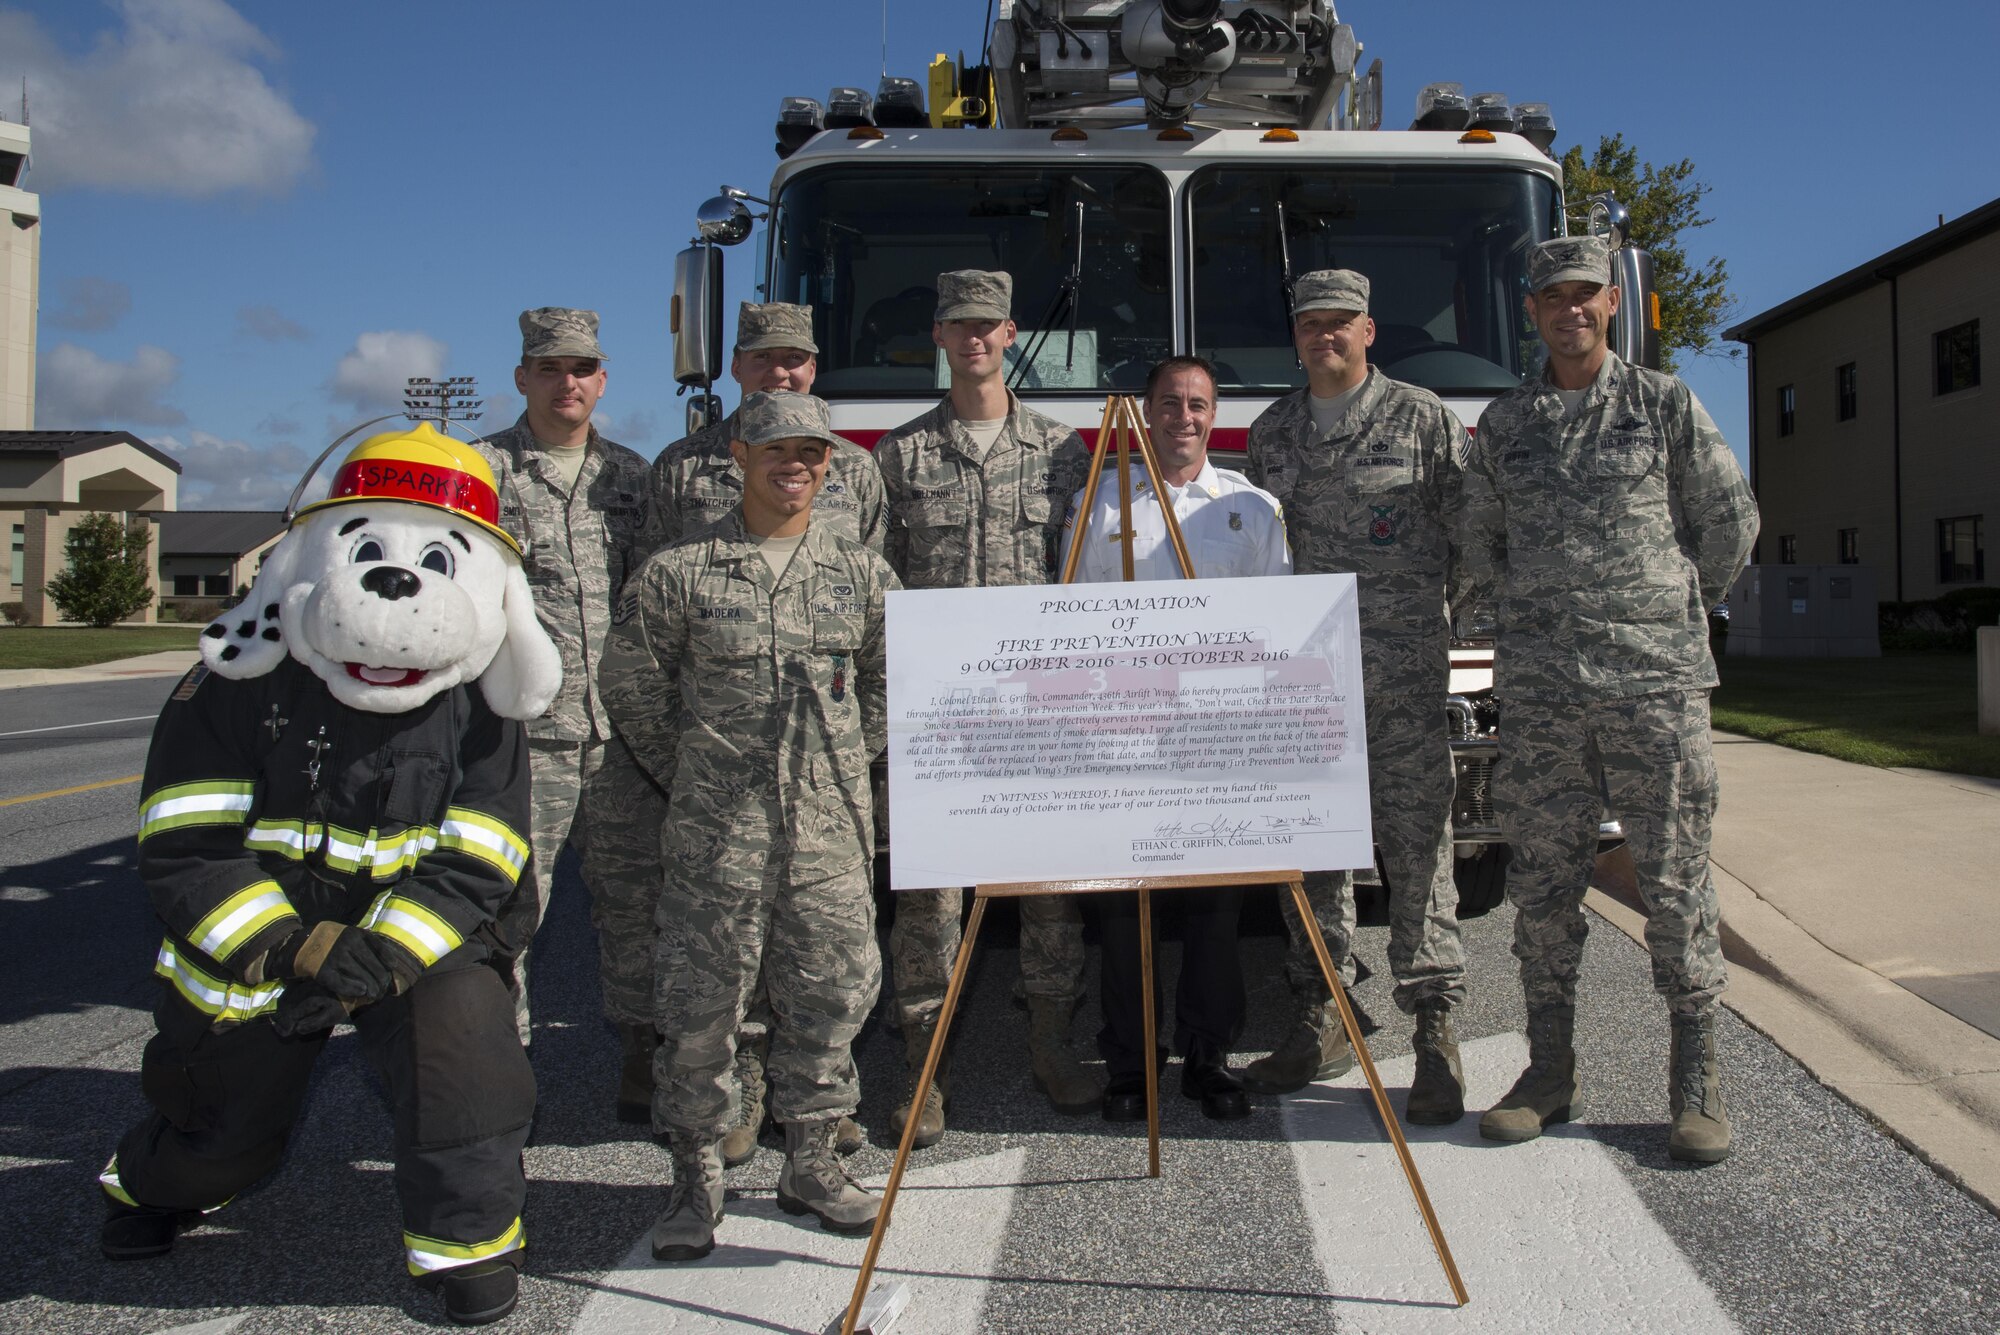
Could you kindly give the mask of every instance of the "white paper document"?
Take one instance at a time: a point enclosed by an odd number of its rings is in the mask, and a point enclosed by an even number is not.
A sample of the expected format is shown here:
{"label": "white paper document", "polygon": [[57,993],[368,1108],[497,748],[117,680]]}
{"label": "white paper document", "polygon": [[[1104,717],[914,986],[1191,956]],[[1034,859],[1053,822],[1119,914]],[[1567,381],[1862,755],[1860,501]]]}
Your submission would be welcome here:
{"label": "white paper document", "polygon": [[887,602],[891,881],[895,890],[1010,882],[1371,866],[1372,851],[1355,577],[1325,574],[1293,577],[898,591]]}

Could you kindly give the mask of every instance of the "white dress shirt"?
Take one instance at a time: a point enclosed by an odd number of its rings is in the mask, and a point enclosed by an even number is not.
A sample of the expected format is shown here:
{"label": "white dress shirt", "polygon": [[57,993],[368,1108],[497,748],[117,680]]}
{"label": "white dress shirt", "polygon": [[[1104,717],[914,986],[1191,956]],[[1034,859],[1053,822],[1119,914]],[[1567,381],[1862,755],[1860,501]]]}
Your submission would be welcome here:
{"label": "white dress shirt", "polygon": [[[1293,567],[1286,541],[1280,502],[1238,473],[1219,469],[1205,459],[1201,471],[1183,487],[1166,487],[1197,577],[1210,578],[1290,574]],[[1182,578],[1156,495],[1142,461],[1129,467],[1132,480],[1133,565],[1135,581]],[[1123,578],[1118,476],[1108,467],[1100,481],[1076,582],[1120,582]],[[1064,539],[1064,563],[1079,527],[1083,494],[1080,490],[1070,503]]]}

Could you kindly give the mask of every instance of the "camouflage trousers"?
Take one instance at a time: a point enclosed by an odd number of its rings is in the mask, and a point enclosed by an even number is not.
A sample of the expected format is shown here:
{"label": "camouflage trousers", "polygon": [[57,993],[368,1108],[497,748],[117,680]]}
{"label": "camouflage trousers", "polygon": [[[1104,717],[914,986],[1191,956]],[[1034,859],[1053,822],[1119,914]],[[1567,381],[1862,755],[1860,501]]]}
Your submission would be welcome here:
{"label": "camouflage trousers", "polygon": [[[948,889],[897,892],[890,939],[897,1023],[906,1029],[933,1025],[941,1011],[961,938],[964,890]],[[1075,895],[1019,897],[1020,933],[1020,996],[1050,998],[1074,1008],[1081,996],[1085,958],[1081,917]]]}
{"label": "camouflage trousers", "polygon": [[524,1047],[532,1041],[529,990],[531,943],[545,916],[556,864],[566,843],[587,844],[587,831],[577,817],[584,787],[604,763],[604,742],[531,736],[529,747],[531,794],[531,858],[514,893],[500,913],[499,926],[516,951],[511,984],[518,1033]]}
{"label": "camouflage trousers", "polygon": [[1708,692],[1696,690],[1586,703],[1507,700],[1503,708],[1494,789],[1502,823],[1513,849],[1506,890],[1517,911],[1514,947],[1528,1009],[1572,1003],[1587,925],[1582,901],[1594,870],[1603,800],[1623,824],[1648,922],[1645,931],[1655,987],[1676,1014],[1695,1015],[1710,1009],[1725,985],[1717,900],[1709,869],[1710,835],[1720,787],[1711,746]]}
{"label": "camouflage trousers", "polygon": [[[1465,1000],[1465,975],[1450,825],[1455,779],[1440,697],[1432,695],[1386,695],[1366,699],[1366,713],[1372,826],[1388,891],[1390,926],[1388,957],[1395,983],[1394,1002],[1406,1014],[1427,1003],[1455,1007]],[[1344,987],[1355,980],[1352,942],[1356,919],[1351,872],[1317,872],[1306,875],[1306,894]],[[1287,978],[1295,994],[1310,1003],[1329,999],[1324,978],[1289,893],[1280,902],[1288,929]]]}
{"label": "camouflage trousers", "polygon": [[592,919],[598,934],[601,991],[605,1016],[617,1024],[647,1024],[654,1017],[655,918],[664,879],[660,834],[667,812],[667,797],[637,763],[622,740],[615,738],[603,744],[603,762],[583,788],[582,809],[588,836],[581,848],[585,881],[591,891]]}
{"label": "camouflage trousers", "polygon": [[669,875],[660,910],[656,976],[656,1020],[664,1040],[655,1057],[654,1127],[658,1131],[678,1131],[706,1138],[721,1136],[736,1120],[741,1093],[735,1068],[738,1034],[761,984],[770,1007],[771,1039],[767,1063],[772,1117],[782,1122],[820,1120],[853,1114],[859,1103],[859,1082],[851,1047],[880,992],[881,974],[869,865],[815,882],[794,885],[783,874],[782,855],[771,858],[762,883],[754,888]]}

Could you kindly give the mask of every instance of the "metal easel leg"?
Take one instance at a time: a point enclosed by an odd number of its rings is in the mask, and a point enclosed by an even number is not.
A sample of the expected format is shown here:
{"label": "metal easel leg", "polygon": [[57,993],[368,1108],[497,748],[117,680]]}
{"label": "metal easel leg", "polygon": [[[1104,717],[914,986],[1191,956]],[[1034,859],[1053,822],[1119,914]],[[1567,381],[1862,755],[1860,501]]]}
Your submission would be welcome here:
{"label": "metal easel leg", "polygon": [[1142,1001],[1144,1053],[1148,1123],[1148,1177],[1160,1177],[1160,1133],[1157,1022],[1155,1007],[1153,936],[1150,891],[1141,889],[1136,892],[1138,897],[1140,945],[1142,969]]}

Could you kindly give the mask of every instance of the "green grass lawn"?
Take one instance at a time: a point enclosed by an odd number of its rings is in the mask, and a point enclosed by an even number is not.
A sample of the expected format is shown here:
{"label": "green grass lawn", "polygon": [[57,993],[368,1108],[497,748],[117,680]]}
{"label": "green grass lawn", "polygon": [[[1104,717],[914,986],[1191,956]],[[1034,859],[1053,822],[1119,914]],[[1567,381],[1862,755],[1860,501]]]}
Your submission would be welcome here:
{"label": "green grass lawn", "polygon": [[1718,658],[1722,683],[1713,695],[1713,720],[1719,729],[1857,763],[1888,767],[1913,767],[2000,778],[2000,736],[1981,736],[1977,730],[1976,670],[1973,655],[1916,654],[1867,659]]}
{"label": "green grass lawn", "polygon": [[0,629],[0,669],[43,668],[69,668],[177,649],[193,649],[204,627],[200,624],[141,627],[114,627],[102,629],[78,627],[15,627]]}

